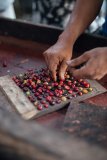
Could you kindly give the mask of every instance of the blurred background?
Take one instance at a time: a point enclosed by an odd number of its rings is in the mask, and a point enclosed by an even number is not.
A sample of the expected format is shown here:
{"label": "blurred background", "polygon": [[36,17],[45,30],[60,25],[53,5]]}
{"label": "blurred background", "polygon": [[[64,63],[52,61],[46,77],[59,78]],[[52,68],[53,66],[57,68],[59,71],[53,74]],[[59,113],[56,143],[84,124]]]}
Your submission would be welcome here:
{"label": "blurred background", "polygon": [[[14,19],[14,18],[19,19],[26,21],[31,21],[31,22],[36,24],[38,23],[42,24],[46,24],[63,28],[65,27],[69,19],[71,13],[75,4],[75,1],[77,0],[0,0],[0,15],[6,17],[8,17]],[[100,34],[99,30],[101,30],[101,26],[103,25],[105,21],[105,17],[107,13],[107,0],[104,0],[101,10],[99,14],[92,24],[87,28],[86,32]]]}

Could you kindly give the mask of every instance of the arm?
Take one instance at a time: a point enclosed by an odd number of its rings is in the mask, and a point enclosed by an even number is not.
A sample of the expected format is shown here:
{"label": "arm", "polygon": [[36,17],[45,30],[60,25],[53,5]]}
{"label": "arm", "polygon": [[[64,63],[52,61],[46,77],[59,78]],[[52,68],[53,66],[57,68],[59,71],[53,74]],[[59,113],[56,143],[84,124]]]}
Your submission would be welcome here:
{"label": "arm", "polygon": [[64,31],[59,37],[57,41],[54,45],[44,52],[44,55],[49,68],[52,73],[54,80],[56,80],[56,71],[58,68],[59,72],[59,77],[62,79],[64,79],[64,75],[67,67],[66,62],[66,61],[70,60],[72,56],[72,52],[73,46],[75,42],[78,37],[86,28],[94,19],[99,11],[103,0],[77,0],[73,11],[71,15],[71,17],[67,26]]}
{"label": "arm", "polygon": [[67,27],[66,27],[64,32],[60,35],[59,40],[61,40],[66,39],[65,42],[65,44],[67,39],[67,42],[69,41],[70,46],[73,43],[74,44],[76,40],[79,36],[80,34],[84,32],[84,31],[96,17],[100,10],[103,0],[77,0],[76,4],[75,5],[74,9],[72,13],[69,21]]}

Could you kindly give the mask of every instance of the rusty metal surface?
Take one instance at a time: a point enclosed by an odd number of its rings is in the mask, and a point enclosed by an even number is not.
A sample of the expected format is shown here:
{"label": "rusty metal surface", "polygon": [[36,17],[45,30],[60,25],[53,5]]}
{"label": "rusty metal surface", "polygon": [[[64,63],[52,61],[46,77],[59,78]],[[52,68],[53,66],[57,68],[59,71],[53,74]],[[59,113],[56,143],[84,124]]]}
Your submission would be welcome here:
{"label": "rusty metal surface", "polygon": [[67,111],[66,116],[64,121],[63,130],[72,135],[79,138],[84,140],[91,144],[95,144],[100,146],[102,147],[106,147],[107,149],[107,103],[105,107],[97,106],[84,103],[71,103]]}

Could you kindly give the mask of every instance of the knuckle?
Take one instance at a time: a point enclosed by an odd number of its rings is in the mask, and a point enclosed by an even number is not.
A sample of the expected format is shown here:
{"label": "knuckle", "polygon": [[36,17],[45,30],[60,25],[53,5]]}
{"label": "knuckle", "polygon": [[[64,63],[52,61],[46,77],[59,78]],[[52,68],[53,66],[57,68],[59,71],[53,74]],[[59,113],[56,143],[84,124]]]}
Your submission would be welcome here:
{"label": "knuckle", "polygon": [[83,58],[89,58],[90,57],[90,53],[88,52],[89,51],[85,52],[83,56],[85,57]]}

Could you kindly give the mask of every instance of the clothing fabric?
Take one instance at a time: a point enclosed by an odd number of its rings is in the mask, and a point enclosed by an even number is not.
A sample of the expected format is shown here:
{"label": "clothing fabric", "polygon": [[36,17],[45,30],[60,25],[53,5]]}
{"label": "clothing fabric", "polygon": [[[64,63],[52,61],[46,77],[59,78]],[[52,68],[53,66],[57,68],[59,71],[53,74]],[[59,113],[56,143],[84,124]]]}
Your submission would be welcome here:
{"label": "clothing fabric", "polygon": [[0,12],[2,12],[6,10],[14,1],[15,0],[0,0]]}
{"label": "clothing fabric", "polygon": [[102,27],[102,35],[107,36],[107,16],[106,14],[105,21],[105,22]]}
{"label": "clothing fabric", "polygon": [[43,23],[47,24],[52,25],[63,27],[65,26],[63,25],[67,25],[66,24],[65,20],[66,22],[69,18],[74,5],[74,3],[72,3],[76,0],[35,0],[36,6],[36,12],[39,14],[38,18],[39,16],[39,23]]}

